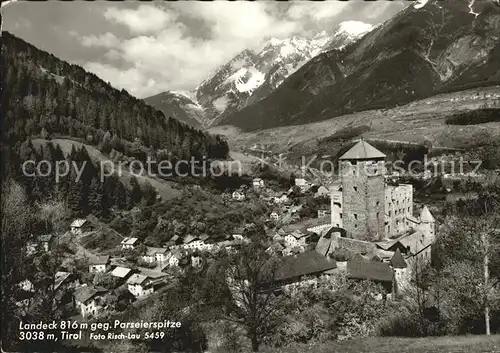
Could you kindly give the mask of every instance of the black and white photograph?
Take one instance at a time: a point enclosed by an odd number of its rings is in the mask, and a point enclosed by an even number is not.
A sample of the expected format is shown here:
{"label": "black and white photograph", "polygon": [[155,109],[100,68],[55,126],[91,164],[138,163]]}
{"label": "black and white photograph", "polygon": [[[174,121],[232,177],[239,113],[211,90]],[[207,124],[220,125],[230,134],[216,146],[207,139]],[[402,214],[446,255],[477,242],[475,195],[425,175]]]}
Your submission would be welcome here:
{"label": "black and white photograph", "polygon": [[1,2],[2,90],[1,116],[1,341],[2,352],[108,353],[500,353],[500,0],[288,1],[11,1]]}

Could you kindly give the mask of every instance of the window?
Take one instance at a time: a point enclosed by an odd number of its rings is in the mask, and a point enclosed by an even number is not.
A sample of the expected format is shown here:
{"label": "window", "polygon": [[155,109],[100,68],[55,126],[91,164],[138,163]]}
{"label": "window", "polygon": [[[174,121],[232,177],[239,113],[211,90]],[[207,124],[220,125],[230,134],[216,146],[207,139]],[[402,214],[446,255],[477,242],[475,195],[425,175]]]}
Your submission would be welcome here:
{"label": "window", "polygon": [[354,191],[357,191],[359,189],[355,186],[353,187]]}
{"label": "window", "polygon": [[358,219],[358,218],[357,214],[354,214],[354,219]]}
{"label": "window", "polygon": [[380,204],[380,202],[378,200],[376,203],[376,206],[379,206]]}
{"label": "window", "polygon": [[355,224],[354,227],[357,228],[357,224]]}
{"label": "window", "polygon": [[408,207],[408,212],[410,212],[410,207]]}
{"label": "window", "polygon": [[380,214],[378,211],[376,215],[377,217],[378,219]]}
{"label": "window", "polygon": [[342,213],[339,213],[340,219],[342,219]]}

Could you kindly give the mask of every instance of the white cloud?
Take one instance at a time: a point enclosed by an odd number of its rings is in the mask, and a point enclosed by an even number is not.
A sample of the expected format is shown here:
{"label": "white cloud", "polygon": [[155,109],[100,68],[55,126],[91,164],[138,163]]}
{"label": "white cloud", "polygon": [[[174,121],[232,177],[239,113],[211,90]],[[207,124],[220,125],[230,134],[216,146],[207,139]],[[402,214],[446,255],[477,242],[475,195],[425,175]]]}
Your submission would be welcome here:
{"label": "white cloud", "polygon": [[107,19],[126,26],[134,33],[151,33],[163,29],[173,18],[169,13],[157,7],[150,5],[140,5],[136,10],[130,9],[121,9],[114,7],[106,9],[104,13],[105,18]]}
{"label": "white cloud", "polygon": [[323,1],[319,2],[299,1],[295,1],[297,2],[292,2],[287,14],[290,18],[296,20],[311,19],[315,21],[318,21],[332,18],[339,15],[345,10],[351,6],[352,2],[342,1]]}
{"label": "white cloud", "polygon": [[112,48],[117,46],[120,44],[120,40],[113,34],[109,32],[105,33],[98,36],[93,35],[89,36],[84,36],[80,38],[82,45],[86,47],[91,47],[100,46],[108,48]]}
{"label": "white cloud", "polygon": [[[119,88],[124,88],[138,97],[144,97],[166,90],[191,90],[203,81],[212,72],[244,49],[258,49],[265,39],[272,37],[281,38],[307,34],[311,28],[322,29],[332,27],[331,19],[341,14],[349,8],[351,2],[301,2],[279,3],[263,1],[259,2],[173,2],[166,5],[169,9],[141,3],[136,9],[111,7],[106,9],[103,14],[108,21],[126,26],[131,31],[128,35],[123,33],[121,38],[110,32],[82,37],[79,41],[86,47],[100,47],[108,50],[101,55],[109,62],[118,62],[127,68],[123,70],[100,62],[96,58],[86,65],[87,68]],[[339,23],[341,19],[332,23]]]}

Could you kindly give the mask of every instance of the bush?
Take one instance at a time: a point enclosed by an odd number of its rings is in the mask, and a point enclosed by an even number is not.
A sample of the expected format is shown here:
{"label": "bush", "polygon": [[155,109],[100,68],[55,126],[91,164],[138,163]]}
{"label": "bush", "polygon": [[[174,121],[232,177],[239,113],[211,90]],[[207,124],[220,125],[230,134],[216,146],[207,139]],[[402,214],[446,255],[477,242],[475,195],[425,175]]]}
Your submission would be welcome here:
{"label": "bush", "polygon": [[500,122],[500,109],[496,108],[484,108],[486,109],[481,109],[455,114],[449,117],[444,122],[449,125],[473,125],[486,123],[491,122]]}

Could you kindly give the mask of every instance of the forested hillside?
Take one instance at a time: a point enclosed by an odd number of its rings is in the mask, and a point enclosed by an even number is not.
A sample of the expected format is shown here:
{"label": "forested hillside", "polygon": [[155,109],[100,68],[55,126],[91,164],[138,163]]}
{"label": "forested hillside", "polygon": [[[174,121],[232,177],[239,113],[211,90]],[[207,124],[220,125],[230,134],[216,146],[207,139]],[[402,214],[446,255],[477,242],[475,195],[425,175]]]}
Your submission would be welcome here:
{"label": "forested hillside", "polygon": [[187,159],[192,156],[199,160],[202,156],[209,158],[225,158],[228,151],[227,143],[217,136],[212,136],[183,124],[173,118],[167,118],[160,112],[129,94],[124,90],[118,90],[77,65],[72,65],[53,56],[14,36],[7,32],[2,32],[2,73],[4,87],[9,88],[3,90],[3,129],[5,146],[13,146],[31,136],[40,136],[56,134],[83,139],[88,143],[108,151],[112,149],[138,159],[145,159],[147,154],[156,154],[157,160]]}

